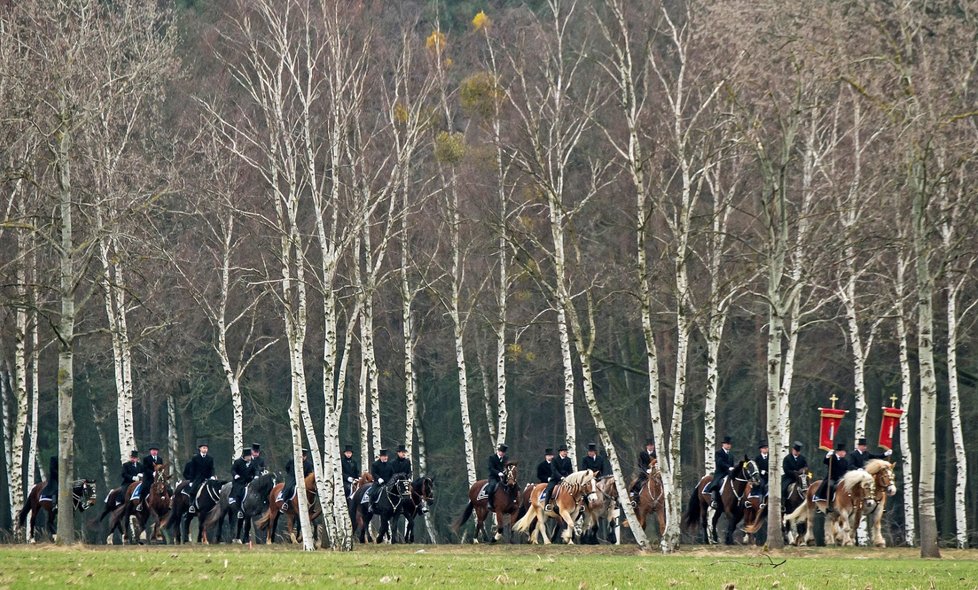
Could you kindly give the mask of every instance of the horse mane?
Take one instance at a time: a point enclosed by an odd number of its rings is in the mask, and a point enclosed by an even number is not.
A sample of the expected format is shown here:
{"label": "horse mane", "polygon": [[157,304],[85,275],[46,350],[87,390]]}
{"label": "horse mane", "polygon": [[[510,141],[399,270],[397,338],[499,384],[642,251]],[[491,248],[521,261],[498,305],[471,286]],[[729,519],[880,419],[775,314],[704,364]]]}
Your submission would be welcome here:
{"label": "horse mane", "polygon": [[860,486],[874,483],[873,477],[865,470],[859,469],[847,472],[841,480],[839,486],[842,491],[850,491]]}
{"label": "horse mane", "polygon": [[869,474],[874,476],[883,470],[891,467],[892,465],[888,461],[879,459],[871,459],[866,463],[864,468]]}
{"label": "horse mane", "polygon": [[594,477],[593,471],[587,469],[586,469],[573,473],[564,478],[564,483],[571,485],[582,485],[591,481]]}
{"label": "horse mane", "polygon": [[506,467],[513,466],[517,466],[519,462],[515,461],[507,461],[505,464]]}

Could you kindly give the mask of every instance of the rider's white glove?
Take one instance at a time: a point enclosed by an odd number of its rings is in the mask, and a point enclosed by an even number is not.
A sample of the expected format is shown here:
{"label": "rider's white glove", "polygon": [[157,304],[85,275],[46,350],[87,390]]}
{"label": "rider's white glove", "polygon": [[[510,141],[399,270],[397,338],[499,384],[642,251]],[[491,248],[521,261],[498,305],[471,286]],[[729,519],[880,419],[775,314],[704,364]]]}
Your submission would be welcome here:
{"label": "rider's white glove", "polygon": [[208,479],[212,480],[216,480],[216,476],[212,476]]}
{"label": "rider's white glove", "polygon": [[833,451],[828,451],[826,455],[826,458],[830,458],[833,454]]}
{"label": "rider's white glove", "polygon": [[353,483],[354,482],[354,478],[352,477],[348,477],[347,480],[347,482]]}
{"label": "rider's white glove", "polygon": [[766,470],[761,470],[760,473],[761,475],[765,475],[766,474]]}
{"label": "rider's white glove", "polygon": [[504,478],[504,474],[502,472],[498,472],[498,477],[502,478],[503,476]]}
{"label": "rider's white glove", "polygon": [[384,483],[384,479],[383,478],[379,478],[378,481],[379,484],[383,484]]}
{"label": "rider's white glove", "polygon": [[134,481],[137,481],[142,479],[143,478],[143,474],[141,472],[140,474],[136,474],[138,475],[134,477]]}
{"label": "rider's white glove", "polygon": [[884,452],[884,456],[887,457],[891,456],[892,454],[892,449],[889,449]]}
{"label": "rider's white glove", "polygon": [[235,474],[233,478],[236,479],[237,479],[241,476],[237,474]]}
{"label": "rider's white glove", "polygon": [[728,470],[728,472],[732,472],[734,469],[734,467],[729,467]]}
{"label": "rider's white glove", "polygon": [[650,474],[652,473],[652,469],[648,469],[647,468],[646,473]]}

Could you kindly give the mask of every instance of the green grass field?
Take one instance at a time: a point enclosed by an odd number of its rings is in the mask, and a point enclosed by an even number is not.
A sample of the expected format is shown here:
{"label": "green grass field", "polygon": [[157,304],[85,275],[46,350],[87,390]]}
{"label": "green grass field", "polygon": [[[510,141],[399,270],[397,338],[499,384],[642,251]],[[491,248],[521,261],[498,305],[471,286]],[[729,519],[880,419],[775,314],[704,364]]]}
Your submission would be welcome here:
{"label": "green grass field", "polygon": [[853,589],[866,590],[978,588],[978,551],[945,551],[943,560],[920,560],[913,549],[791,549],[772,557],[748,548],[688,548],[676,555],[639,554],[632,547],[418,546],[359,547],[352,553],[315,552],[306,554],[293,548],[241,547],[95,547],[9,546],[0,548],[0,589],[85,587],[109,590],[118,588],[255,589],[278,587],[339,587],[484,588],[502,586],[533,586],[551,588],[762,588]]}

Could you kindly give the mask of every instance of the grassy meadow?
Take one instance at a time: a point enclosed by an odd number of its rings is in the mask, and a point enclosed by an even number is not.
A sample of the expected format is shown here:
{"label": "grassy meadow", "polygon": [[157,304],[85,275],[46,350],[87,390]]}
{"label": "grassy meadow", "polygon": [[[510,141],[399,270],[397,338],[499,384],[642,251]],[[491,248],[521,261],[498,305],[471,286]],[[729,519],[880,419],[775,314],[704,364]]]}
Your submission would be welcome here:
{"label": "grassy meadow", "polygon": [[688,548],[676,555],[640,554],[631,547],[426,546],[358,546],[353,553],[314,552],[306,554],[291,547],[168,547],[61,547],[40,545],[0,547],[0,588],[95,588],[102,589],[155,587],[209,590],[282,587],[342,587],[479,588],[509,586],[537,586],[559,588],[614,588],[823,589],[926,589],[978,588],[978,551],[945,551],[943,560],[920,560],[913,549],[797,549],[770,556],[748,548]]}

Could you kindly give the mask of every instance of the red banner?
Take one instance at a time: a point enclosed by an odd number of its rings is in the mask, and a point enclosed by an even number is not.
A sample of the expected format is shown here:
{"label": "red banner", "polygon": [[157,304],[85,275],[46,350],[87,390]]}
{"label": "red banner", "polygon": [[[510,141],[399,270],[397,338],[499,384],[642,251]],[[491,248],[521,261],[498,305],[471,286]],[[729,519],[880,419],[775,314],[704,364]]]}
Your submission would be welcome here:
{"label": "red banner", "polygon": [[827,408],[819,408],[821,413],[819,443],[819,448],[826,451],[834,450],[834,441],[839,429],[841,421],[847,412],[845,409]]}
{"label": "red banner", "polygon": [[883,414],[878,443],[881,448],[888,450],[892,450],[893,438],[899,424],[900,418],[904,412],[903,409],[892,407],[883,407]]}

